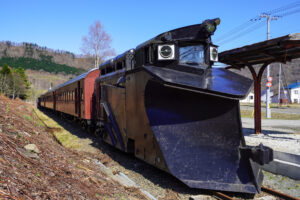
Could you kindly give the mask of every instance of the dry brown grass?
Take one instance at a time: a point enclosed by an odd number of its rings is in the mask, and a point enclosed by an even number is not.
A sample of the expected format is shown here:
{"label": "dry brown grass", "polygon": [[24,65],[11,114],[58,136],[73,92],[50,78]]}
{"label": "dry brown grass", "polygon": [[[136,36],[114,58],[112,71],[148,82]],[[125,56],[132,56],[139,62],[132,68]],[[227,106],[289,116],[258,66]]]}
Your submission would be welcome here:
{"label": "dry brown grass", "polygon": [[[278,113],[272,113],[272,119],[277,119],[294,120],[300,120],[300,115],[294,114]],[[241,110],[241,117],[244,118],[251,118],[255,117],[252,115],[254,114],[252,110]],[[261,112],[261,115],[262,119],[268,119],[266,118],[266,114],[265,112]]]}

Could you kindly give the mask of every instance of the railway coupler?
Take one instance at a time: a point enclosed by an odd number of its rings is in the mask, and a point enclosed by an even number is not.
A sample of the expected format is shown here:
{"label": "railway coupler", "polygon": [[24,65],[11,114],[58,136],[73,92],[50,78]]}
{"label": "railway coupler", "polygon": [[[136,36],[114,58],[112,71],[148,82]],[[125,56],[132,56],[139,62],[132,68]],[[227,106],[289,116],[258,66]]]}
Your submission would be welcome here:
{"label": "railway coupler", "polygon": [[269,147],[265,146],[261,143],[257,146],[250,146],[242,147],[240,148],[242,156],[252,159],[252,160],[260,165],[268,164],[269,162],[273,161],[273,149],[272,149]]}

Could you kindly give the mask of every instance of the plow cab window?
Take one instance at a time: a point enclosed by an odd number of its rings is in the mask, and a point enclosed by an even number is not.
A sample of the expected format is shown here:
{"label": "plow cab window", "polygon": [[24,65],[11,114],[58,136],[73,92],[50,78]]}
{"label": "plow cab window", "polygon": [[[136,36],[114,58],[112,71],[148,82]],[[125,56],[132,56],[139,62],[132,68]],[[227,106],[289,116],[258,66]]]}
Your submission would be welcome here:
{"label": "plow cab window", "polygon": [[204,46],[199,44],[200,45],[195,45],[183,46],[179,48],[179,64],[192,65],[200,65],[205,63],[204,50]]}

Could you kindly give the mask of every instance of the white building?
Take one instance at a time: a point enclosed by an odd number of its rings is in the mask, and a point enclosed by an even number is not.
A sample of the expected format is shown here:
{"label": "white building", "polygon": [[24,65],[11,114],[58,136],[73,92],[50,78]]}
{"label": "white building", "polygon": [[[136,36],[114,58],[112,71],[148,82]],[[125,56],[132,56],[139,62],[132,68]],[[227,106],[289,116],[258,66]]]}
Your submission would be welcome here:
{"label": "white building", "polygon": [[296,81],[296,82],[289,85],[288,86],[289,91],[290,89],[291,103],[300,103],[300,81]]}
{"label": "white building", "polygon": [[250,92],[246,98],[240,101],[240,102],[247,103],[253,103],[254,101],[254,93],[252,92]]}

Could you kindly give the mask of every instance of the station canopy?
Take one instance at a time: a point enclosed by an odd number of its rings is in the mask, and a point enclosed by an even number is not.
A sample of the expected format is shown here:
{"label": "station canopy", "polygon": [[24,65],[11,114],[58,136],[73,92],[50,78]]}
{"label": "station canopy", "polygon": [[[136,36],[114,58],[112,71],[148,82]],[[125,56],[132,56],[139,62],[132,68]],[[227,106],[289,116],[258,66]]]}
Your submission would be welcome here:
{"label": "station canopy", "polygon": [[[233,68],[236,69],[240,69],[246,67],[249,69],[252,75],[254,83],[254,111],[255,133],[261,133],[261,81],[263,73],[266,67],[270,64],[276,62],[286,63],[295,59],[300,58],[300,33],[295,33],[265,41],[230,50],[223,52],[219,54],[219,61],[228,65],[227,69]],[[261,64],[258,71],[256,72],[253,65],[257,65]]]}
{"label": "station canopy", "polygon": [[291,34],[273,39],[253,44],[238,48],[222,52],[219,55],[219,62],[222,62],[231,66],[228,68],[233,68],[240,69],[248,65],[264,64],[269,63],[278,62],[285,63],[297,58],[300,58],[300,33],[294,33],[296,34]]}

